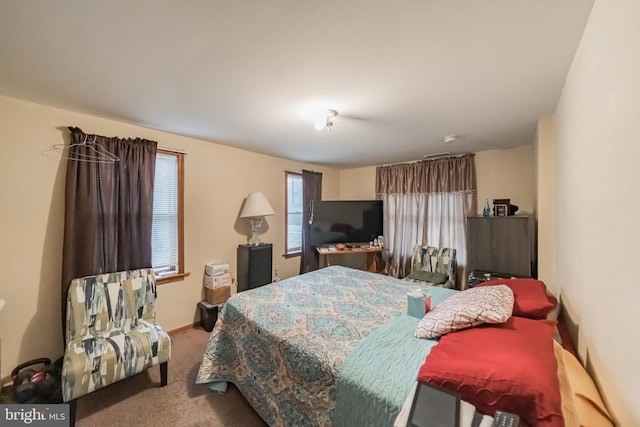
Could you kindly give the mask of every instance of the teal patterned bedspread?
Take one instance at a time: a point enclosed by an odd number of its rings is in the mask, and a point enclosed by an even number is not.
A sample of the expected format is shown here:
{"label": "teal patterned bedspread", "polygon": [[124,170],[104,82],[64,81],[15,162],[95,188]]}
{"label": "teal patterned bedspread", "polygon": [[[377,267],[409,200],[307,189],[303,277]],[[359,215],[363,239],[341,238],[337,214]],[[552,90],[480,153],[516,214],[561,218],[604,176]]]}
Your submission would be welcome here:
{"label": "teal patterned bedspread", "polygon": [[419,339],[414,336],[414,331],[420,319],[402,313],[390,322],[377,328],[351,351],[342,366],[337,380],[336,395],[336,406],[333,419],[335,426],[346,426],[388,427],[392,426],[416,380],[418,371],[432,347],[438,343],[434,340]]}
{"label": "teal patterned bedspread", "polygon": [[[356,346],[347,356],[341,367],[337,380],[336,393],[336,406],[333,418],[335,426],[357,426],[378,427],[392,426],[416,380],[418,371],[433,347],[437,344],[436,340],[419,339],[414,336],[414,332],[420,319],[406,314],[400,314],[389,322],[375,329]],[[429,287],[422,292],[431,297],[431,307],[435,307],[458,291],[439,287]]]}
{"label": "teal patterned bedspread", "polygon": [[336,376],[347,354],[374,329],[389,322],[400,314],[406,312],[407,302],[406,293],[419,287],[416,283],[339,266],[333,266],[234,295],[225,304],[205,350],[196,383],[230,381],[237,386],[251,405],[270,426],[328,426],[333,424],[336,390]]}

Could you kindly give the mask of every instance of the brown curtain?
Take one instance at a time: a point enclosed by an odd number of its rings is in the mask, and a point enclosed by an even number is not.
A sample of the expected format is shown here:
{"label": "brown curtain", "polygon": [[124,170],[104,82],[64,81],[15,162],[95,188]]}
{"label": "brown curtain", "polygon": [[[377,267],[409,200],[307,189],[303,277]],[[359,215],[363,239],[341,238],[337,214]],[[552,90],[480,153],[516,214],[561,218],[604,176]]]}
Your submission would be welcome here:
{"label": "brown curtain", "polygon": [[465,191],[476,191],[476,178],[474,158],[474,153],[458,157],[449,157],[431,160],[427,160],[411,163],[383,166],[376,167],[376,194],[439,193]]}
{"label": "brown curtain", "polygon": [[[68,287],[72,279],[89,275],[151,267],[151,240],[153,205],[153,189],[157,143],[149,140],[112,138],[85,134],[81,129],[70,127],[71,139],[68,157],[66,178],[65,215],[62,279],[62,307],[63,329],[66,316],[66,303]],[[120,159],[112,164],[94,161],[97,152],[106,151]]]}
{"label": "brown curtain", "polygon": [[303,202],[302,237],[302,247],[300,263],[300,274],[306,273],[315,270],[319,269],[319,255],[310,244],[310,217],[312,210],[312,205],[315,200],[321,200],[322,188],[322,173],[302,170],[303,188]]}

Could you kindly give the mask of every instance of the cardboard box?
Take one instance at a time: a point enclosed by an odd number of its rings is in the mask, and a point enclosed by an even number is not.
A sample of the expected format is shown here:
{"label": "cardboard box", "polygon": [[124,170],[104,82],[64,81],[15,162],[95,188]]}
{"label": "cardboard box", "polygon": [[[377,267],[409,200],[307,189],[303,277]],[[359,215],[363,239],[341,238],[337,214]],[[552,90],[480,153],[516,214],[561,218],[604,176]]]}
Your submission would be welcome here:
{"label": "cardboard box", "polygon": [[225,302],[230,296],[230,286],[224,286],[213,289],[205,288],[206,294],[206,301],[210,304],[221,304]]}
{"label": "cardboard box", "polygon": [[205,274],[212,276],[225,273],[225,272],[229,270],[230,268],[229,264],[225,263],[221,261],[217,260],[207,264],[205,267]]}
{"label": "cardboard box", "polygon": [[209,289],[213,289],[221,287],[230,286],[231,284],[231,273],[225,273],[223,274],[213,276],[207,275],[204,276],[204,286]]}

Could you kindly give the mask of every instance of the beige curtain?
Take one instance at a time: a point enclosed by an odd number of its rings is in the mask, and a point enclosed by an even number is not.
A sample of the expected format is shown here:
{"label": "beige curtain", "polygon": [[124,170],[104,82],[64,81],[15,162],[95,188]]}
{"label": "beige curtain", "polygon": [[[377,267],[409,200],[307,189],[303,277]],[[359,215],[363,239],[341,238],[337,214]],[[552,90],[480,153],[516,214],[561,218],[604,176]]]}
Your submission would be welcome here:
{"label": "beige curtain", "polygon": [[416,244],[454,248],[457,252],[456,257],[458,264],[457,285],[460,289],[464,286],[466,273],[466,217],[476,212],[476,179],[474,155],[470,154],[458,157],[449,157],[404,164],[376,167],[376,196],[383,200],[385,220],[384,224],[386,243],[389,251],[386,257],[386,273],[395,277],[404,277],[410,273],[410,263],[412,251]]}

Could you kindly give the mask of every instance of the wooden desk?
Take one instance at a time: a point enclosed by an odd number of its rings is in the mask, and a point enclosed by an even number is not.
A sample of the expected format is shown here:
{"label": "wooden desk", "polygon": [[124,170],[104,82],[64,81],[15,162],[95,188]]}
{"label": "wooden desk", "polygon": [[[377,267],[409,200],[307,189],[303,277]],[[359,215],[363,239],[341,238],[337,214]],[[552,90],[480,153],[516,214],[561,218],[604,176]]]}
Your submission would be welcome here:
{"label": "wooden desk", "polygon": [[341,255],[361,253],[367,253],[367,271],[377,273],[377,254],[383,251],[379,246],[370,247],[346,248],[343,250],[331,249],[325,246],[322,247],[316,247],[317,252],[323,257],[325,267],[326,266],[330,266],[330,255]]}

